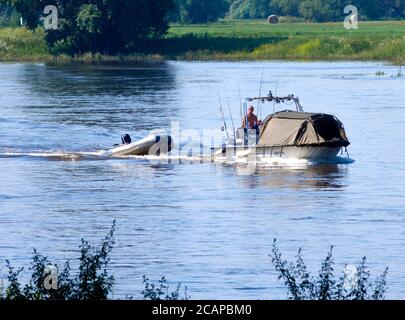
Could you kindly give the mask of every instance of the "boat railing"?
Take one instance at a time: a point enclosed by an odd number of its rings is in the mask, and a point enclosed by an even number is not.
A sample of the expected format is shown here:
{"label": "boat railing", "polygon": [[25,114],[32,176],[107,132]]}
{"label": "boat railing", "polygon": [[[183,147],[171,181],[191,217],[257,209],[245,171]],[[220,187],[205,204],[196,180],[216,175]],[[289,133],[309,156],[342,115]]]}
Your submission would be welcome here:
{"label": "boat railing", "polygon": [[256,101],[261,101],[262,103],[269,102],[273,102],[278,104],[282,103],[291,102],[291,101],[295,103],[297,112],[304,112],[302,104],[300,102],[299,98],[294,96],[293,94],[287,96],[281,97],[274,96],[270,90],[268,96],[262,97],[253,97],[247,98],[244,100],[249,102]]}

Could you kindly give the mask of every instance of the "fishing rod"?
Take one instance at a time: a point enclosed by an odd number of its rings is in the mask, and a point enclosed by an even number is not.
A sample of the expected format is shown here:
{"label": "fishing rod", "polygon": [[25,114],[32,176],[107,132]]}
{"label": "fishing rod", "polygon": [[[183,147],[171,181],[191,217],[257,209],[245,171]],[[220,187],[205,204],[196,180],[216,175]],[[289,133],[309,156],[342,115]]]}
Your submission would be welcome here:
{"label": "fishing rod", "polygon": [[224,82],[224,90],[226,97],[227,102],[228,110],[230,116],[233,129],[234,134],[235,132],[235,126],[232,113],[229,100],[229,96],[228,98],[226,87]]}
{"label": "fishing rod", "polygon": [[221,99],[219,94],[218,92],[218,96],[220,111],[222,116],[223,124],[223,125],[226,132],[228,142],[229,140],[229,133],[227,127],[227,125],[223,110],[222,105]]}
{"label": "fishing rod", "polygon": [[[279,78],[279,74],[278,72],[277,78],[275,92],[276,97],[277,95],[278,90]],[[273,108],[273,115],[275,112],[276,101],[274,99]]]}
{"label": "fishing rod", "polygon": [[239,96],[240,108],[240,115],[241,119],[243,117],[242,104],[242,98],[241,94],[240,83],[238,83]]}

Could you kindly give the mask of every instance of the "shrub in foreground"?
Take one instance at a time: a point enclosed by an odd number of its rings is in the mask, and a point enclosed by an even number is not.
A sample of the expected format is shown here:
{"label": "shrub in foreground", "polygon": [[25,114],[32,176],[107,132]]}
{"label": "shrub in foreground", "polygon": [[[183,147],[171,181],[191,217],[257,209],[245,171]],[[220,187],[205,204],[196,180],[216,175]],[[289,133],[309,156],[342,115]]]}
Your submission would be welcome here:
{"label": "shrub in foreground", "polygon": [[172,301],[179,300],[188,300],[189,298],[187,292],[187,287],[184,287],[184,295],[182,298],[180,293],[181,287],[181,283],[178,284],[175,290],[171,291],[169,286],[165,277],[158,281],[158,285],[156,285],[149,280],[145,275],[142,280],[146,288],[142,292],[145,300],[174,300]]}
{"label": "shrub in foreground", "polygon": [[81,254],[79,268],[74,276],[71,275],[71,269],[69,261],[66,262],[62,272],[58,273],[58,266],[50,264],[47,258],[41,255],[34,249],[34,256],[30,268],[31,274],[31,278],[28,283],[23,286],[20,282],[20,275],[24,268],[15,269],[11,266],[10,261],[6,261],[8,272],[7,279],[8,285],[0,290],[0,300],[103,300],[107,299],[112,290],[114,281],[114,277],[109,274],[107,269],[110,259],[110,254],[112,250],[114,242],[115,220],[109,233],[104,239],[100,248],[94,248],[86,241],[82,239],[80,250]]}
{"label": "shrub in foreground", "polygon": [[278,274],[279,280],[283,280],[288,292],[289,299],[298,300],[383,300],[387,288],[386,281],[388,267],[381,276],[376,279],[374,283],[370,283],[370,273],[367,268],[366,263],[366,258],[364,257],[360,265],[356,267],[347,267],[340,277],[335,275],[333,253],[333,248],[332,246],[321,266],[321,269],[317,277],[311,275],[303,259],[302,250],[298,251],[297,259],[295,263],[290,263],[283,259],[278,249],[276,240],[274,240],[272,252],[270,255],[273,264]]}
{"label": "shrub in foreground", "polygon": [[[115,220],[112,228],[104,239],[100,248],[93,248],[87,241],[83,240],[80,249],[79,270],[72,276],[69,260],[65,263],[63,271],[59,273],[57,265],[51,265],[46,257],[42,256],[35,250],[30,269],[32,278],[23,286],[20,281],[20,276],[23,269],[14,269],[8,260],[6,262],[8,271],[6,288],[0,283],[0,300],[104,300],[108,299],[113,289],[114,277],[109,274],[107,269],[114,242]],[[322,263],[321,269],[316,277],[310,274],[304,261],[301,248],[298,253],[296,262],[292,263],[282,259],[275,239],[270,257],[280,280],[283,280],[288,292],[288,298],[296,300],[383,300],[387,288],[386,281],[388,269],[372,283],[366,264],[366,258],[364,258],[358,267],[348,266],[340,276],[335,276],[333,253],[333,246]],[[167,281],[164,277],[155,284],[144,276],[144,289],[142,293],[144,300],[188,300],[187,287],[182,288],[181,284],[177,285],[174,290],[170,288]]]}

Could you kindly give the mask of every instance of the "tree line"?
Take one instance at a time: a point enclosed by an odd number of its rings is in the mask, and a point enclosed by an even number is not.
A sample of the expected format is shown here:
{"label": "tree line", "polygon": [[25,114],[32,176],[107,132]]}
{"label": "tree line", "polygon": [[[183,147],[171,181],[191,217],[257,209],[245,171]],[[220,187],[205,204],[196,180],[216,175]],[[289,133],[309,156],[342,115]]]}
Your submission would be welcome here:
{"label": "tree line", "polygon": [[2,8],[11,8],[19,14],[28,29],[34,30],[41,24],[44,17],[44,8],[52,4],[57,10],[57,27],[46,29],[45,40],[51,52],[57,54],[62,53],[72,55],[90,52],[108,55],[125,54],[142,50],[144,43],[151,39],[159,38],[167,31],[169,24],[168,14],[176,8],[173,0],[51,0],[0,0]]}
{"label": "tree line", "polygon": [[[67,1],[49,0],[45,1],[37,0],[0,0],[0,25],[18,25],[20,21],[19,16],[23,15],[30,20],[37,18],[39,8],[46,3],[60,6],[66,14],[75,14],[71,17],[76,19],[78,11],[82,11],[82,16],[89,17],[94,25],[97,15],[108,13],[112,10],[117,11],[117,8],[132,9],[140,15],[140,22],[145,18],[163,18],[171,22],[192,24],[193,23],[204,23],[216,21],[220,18],[247,19],[267,18],[271,14],[293,17],[315,22],[340,21],[345,17],[343,10],[347,5],[353,5],[357,7],[362,20],[397,19],[405,19],[405,0],[158,0],[144,1],[138,0],[130,1],[118,0],[114,1],[104,0],[81,0]],[[163,10],[162,15],[157,14],[157,17],[152,14],[156,6]],[[131,17],[139,18],[135,12],[130,11]],[[75,8],[75,10],[64,10],[66,7]],[[132,18],[130,22],[137,23]],[[81,8],[84,4],[87,8]]]}
{"label": "tree line", "polygon": [[173,22],[192,23],[203,23],[217,20],[218,18],[251,19],[266,18],[272,14],[299,18],[304,20],[316,22],[335,21],[340,21],[345,18],[344,9],[347,5],[352,5],[356,6],[360,15],[363,20],[374,19],[372,20],[385,19],[405,19],[405,0],[175,0],[175,11],[171,18]]}
{"label": "tree line", "polygon": [[361,19],[400,19],[405,18],[405,0],[70,0],[0,0],[0,25],[5,26],[20,25],[20,17],[27,28],[34,30],[38,27],[44,18],[44,8],[48,5],[54,5],[58,11],[58,27],[53,29],[47,29],[45,39],[50,51],[56,54],[62,53],[71,55],[91,52],[109,55],[118,54],[127,54],[133,52],[142,52],[149,40],[158,39],[167,32],[170,23],[203,23],[212,22],[224,17],[242,19],[265,18],[272,14],[294,17],[308,21],[322,22],[327,21],[342,21],[345,16],[343,9],[349,4],[357,6]]}

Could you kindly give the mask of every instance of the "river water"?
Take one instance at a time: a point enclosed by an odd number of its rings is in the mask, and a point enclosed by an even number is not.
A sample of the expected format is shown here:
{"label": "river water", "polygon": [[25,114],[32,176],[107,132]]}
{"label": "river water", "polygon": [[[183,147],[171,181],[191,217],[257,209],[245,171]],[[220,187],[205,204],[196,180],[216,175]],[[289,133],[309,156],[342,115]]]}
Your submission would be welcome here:
{"label": "river water", "polygon": [[[56,262],[77,258],[81,237],[98,246],[115,218],[117,222],[116,240],[110,269],[116,280],[113,298],[141,297],[143,274],[154,280],[166,275],[172,285],[180,281],[187,286],[190,298],[239,299],[284,299],[287,292],[278,280],[268,255],[275,237],[284,256],[292,260],[300,246],[311,270],[316,273],[331,244],[335,246],[336,270],[343,270],[345,264],[358,264],[365,255],[374,278],[389,267],[387,298],[405,298],[405,147],[405,77],[397,77],[398,68],[377,63],[345,62],[315,63],[282,62],[250,63],[211,62],[207,63],[166,62],[145,64],[57,65],[31,64],[0,64],[0,266],[7,258],[16,266],[28,267],[33,247]],[[153,164],[146,159],[103,159],[68,156],[104,149],[118,142],[122,133],[130,133],[134,139],[144,137],[150,129],[170,129],[171,121],[179,121],[180,129],[215,129],[221,126],[217,92],[221,93],[225,108],[227,92],[235,120],[239,117],[239,85],[243,96],[259,95],[260,79],[263,72],[263,93],[272,90],[283,96],[292,93],[299,95],[306,111],[333,113],[344,123],[352,144],[349,148],[351,162],[330,164],[282,165],[258,169],[251,175],[238,166],[207,163]],[[262,116],[273,111],[271,105],[262,107]],[[385,71],[385,76],[376,76],[377,71]]]}

